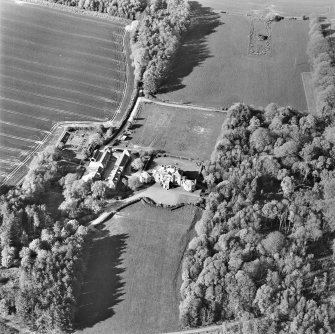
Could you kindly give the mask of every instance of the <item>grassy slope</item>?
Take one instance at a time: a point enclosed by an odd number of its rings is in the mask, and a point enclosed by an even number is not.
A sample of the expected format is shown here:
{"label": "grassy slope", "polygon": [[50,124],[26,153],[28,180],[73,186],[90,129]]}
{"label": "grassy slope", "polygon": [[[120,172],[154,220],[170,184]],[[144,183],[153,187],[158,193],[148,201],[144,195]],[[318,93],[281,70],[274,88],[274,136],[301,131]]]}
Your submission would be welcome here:
{"label": "grassy slope", "polygon": [[121,100],[125,79],[125,57],[122,44],[124,25],[109,21],[62,12],[55,9],[4,0],[1,4],[1,41],[0,100],[1,109],[0,114],[0,182],[2,174],[11,170],[18,159],[22,160],[25,154],[45,136],[45,131],[49,130],[56,121],[72,121],[103,120],[111,118]]}
{"label": "grassy slope", "polygon": [[207,20],[207,24],[213,28],[208,30],[208,35],[202,33],[206,26],[206,21],[202,19],[203,30],[195,29],[191,30],[179,51],[176,62],[163,90],[168,92],[160,95],[161,98],[181,102],[190,102],[202,105],[208,105],[217,107],[228,106],[232,103],[240,101],[258,106],[274,102],[283,105],[291,105],[302,110],[306,110],[306,103],[301,76],[301,72],[309,71],[309,67],[306,54],[307,32],[308,23],[300,21],[284,21],[272,24],[272,56],[248,56],[249,30],[249,20],[246,16],[222,15],[216,19],[214,15],[208,16],[208,9],[198,8],[199,15],[212,18]]}
{"label": "grassy slope", "polygon": [[106,223],[102,230],[105,235],[102,239],[95,241],[92,250],[85,287],[87,294],[83,294],[81,304],[86,306],[80,308],[79,320],[85,328],[77,333],[89,334],[108,333],[118,334],[155,333],[175,330],[179,329],[178,317],[179,313],[179,290],[181,282],[181,276],[179,268],[183,252],[188,242],[193,235],[192,224],[198,208],[186,207],[173,211],[166,209],[149,207],[139,203],[127,208]]}
{"label": "grassy slope", "polygon": [[136,145],[144,147],[152,147],[156,149],[162,149],[169,153],[179,156],[203,160],[209,159],[212,150],[221,131],[222,124],[227,114],[213,111],[206,111],[194,109],[187,109],[175,107],[152,104],[142,104],[141,111],[137,116],[135,123],[135,128],[130,145]]}

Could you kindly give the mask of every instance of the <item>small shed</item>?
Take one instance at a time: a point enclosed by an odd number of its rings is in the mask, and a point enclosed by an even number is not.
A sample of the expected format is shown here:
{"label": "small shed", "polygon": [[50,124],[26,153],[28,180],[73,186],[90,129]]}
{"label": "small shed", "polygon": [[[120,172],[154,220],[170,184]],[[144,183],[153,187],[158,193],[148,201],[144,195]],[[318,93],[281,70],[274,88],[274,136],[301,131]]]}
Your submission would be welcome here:
{"label": "small shed", "polygon": [[189,192],[193,192],[195,190],[196,184],[196,180],[184,179],[182,181],[182,186],[184,189],[185,190]]}
{"label": "small shed", "polygon": [[151,182],[152,181],[152,177],[148,172],[144,171],[140,174],[139,178],[140,182],[146,184]]}
{"label": "small shed", "polygon": [[122,141],[126,141],[128,139],[128,135],[125,134],[121,136],[120,140]]}
{"label": "small shed", "polygon": [[69,139],[71,134],[67,131],[60,137],[60,138],[58,142],[58,146],[59,144],[64,145],[65,145],[68,140]]}

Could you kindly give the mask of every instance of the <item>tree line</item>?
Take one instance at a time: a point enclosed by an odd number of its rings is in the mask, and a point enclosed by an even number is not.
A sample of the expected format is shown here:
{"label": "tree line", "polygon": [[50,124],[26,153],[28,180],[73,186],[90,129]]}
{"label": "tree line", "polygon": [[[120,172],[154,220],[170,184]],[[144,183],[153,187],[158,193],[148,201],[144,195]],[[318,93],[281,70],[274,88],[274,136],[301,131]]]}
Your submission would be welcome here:
{"label": "tree line", "polygon": [[147,0],[47,0],[47,1],[64,5],[76,7],[81,8],[86,10],[95,11],[102,13],[106,13],[110,15],[133,20],[139,18],[140,14],[145,8],[147,4]]}
{"label": "tree line", "polygon": [[180,41],[182,33],[187,29],[189,22],[190,11],[188,2],[184,0],[151,0],[142,15],[141,19],[138,23],[135,29],[132,30],[132,35],[131,42],[132,54],[135,70],[135,79],[143,83],[143,90],[146,95],[156,93],[160,84],[169,71],[171,63]]}
{"label": "tree line", "polygon": [[333,39],[329,34],[328,25],[321,18],[315,17],[310,22],[309,37],[310,35],[307,51],[312,68],[312,77],[313,83],[316,93],[316,112],[323,115],[331,116],[335,107],[335,47]]}
{"label": "tree line", "polygon": [[[261,110],[241,104],[236,104],[230,108],[223,136],[217,145],[214,159],[206,163],[203,174],[210,190],[205,210],[200,221],[196,225],[196,237],[190,242],[183,261],[180,312],[180,319],[184,327],[196,327],[231,320],[265,319],[257,323],[257,333],[304,333],[317,334],[334,332],[330,325],[334,318],[334,306],[328,299],[328,273],[313,274],[318,268],[313,259],[318,257],[318,251],[325,247],[329,249],[335,229],[335,173],[334,169],[335,155],[335,128],[328,116],[306,114],[287,107],[282,107],[272,104]],[[246,327],[243,334],[251,333]]]}

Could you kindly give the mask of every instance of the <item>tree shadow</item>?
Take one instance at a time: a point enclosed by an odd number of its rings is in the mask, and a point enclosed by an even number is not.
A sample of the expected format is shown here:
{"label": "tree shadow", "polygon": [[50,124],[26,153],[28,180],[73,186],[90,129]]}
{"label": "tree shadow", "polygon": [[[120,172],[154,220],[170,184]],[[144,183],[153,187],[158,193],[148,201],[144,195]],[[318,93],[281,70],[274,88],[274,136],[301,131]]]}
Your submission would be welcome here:
{"label": "tree shadow", "polygon": [[333,35],[335,31],[332,27],[330,23],[323,23],[325,24],[321,24],[322,34],[323,32],[324,37],[328,37]]}
{"label": "tree shadow", "polygon": [[214,32],[217,27],[223,24],[220,19],[220,14],[216,13],[209,7],[204,7],[196,1],[190,1],[191,15],[191,26],[182,39],[171,67],[171,70],[165,80],[164,79],[158,93],[165,93],[178,90],[183,88],[186,86],[181,83],[183,78],[187,77],[193,70],[197,66],[204,62],[208,57],[213,57],[210,53],[206,38],[206,37]]}
{"label": "tree shadow", "polygon": [[125,282],[122,281],[121,275],[126,269],[121,267],[122,263],[121,255],[125,252],[128,234],[112,235],[107,231],[98,231],[98,236],[95,238],[89,251],[90,256],[87,267],[87,271],[82,284],[82,292],[78,303],[79,307],[76,317],[76,328],[81,329],[92,326],[97,322],[102,321],[113,316],[115,312],[113,308],[123,300]]}
{"label": "tree shadow", "polygon": [[[132,124],[132,125],[130,129],[131,130],[135,130],[143,126],[143,124],[139,123],[136,123]],[[137,119],[136,120],[137,122]]]}

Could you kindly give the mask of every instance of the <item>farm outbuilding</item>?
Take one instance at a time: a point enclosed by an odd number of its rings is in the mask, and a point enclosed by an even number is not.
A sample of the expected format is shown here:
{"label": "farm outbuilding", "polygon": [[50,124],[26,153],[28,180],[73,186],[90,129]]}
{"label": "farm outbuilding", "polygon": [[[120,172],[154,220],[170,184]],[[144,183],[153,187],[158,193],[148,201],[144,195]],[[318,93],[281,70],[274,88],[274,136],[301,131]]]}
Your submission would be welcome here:
{"label": "farm outbuilding", "polygon": [[85,174],[84,173],[83,180],[86,182],[90,180],[94,180],[101,179],[102,175],[103,172],[111,158],[112,154],[111,148],[107,147],[102,150],[96,150],[91,158]]}
{"label": "farm outbuilding", "polygon": [[114,167],[109,176],[108,179],[109,186],[114,187],[116,187],[121,178],[128,163],[130,159],[130,153],[128,150],[124,150],[120,156],[118,158],[114,166]]}
{"label": "farm outbuilding", "polygon": [[57,145],[62,144],[60,145],[65,145],[70,137],[70,134],[67,130],[60,138],[57,144]]}

